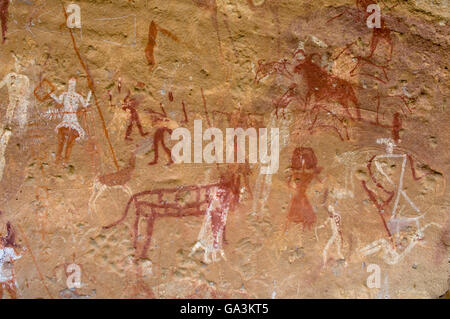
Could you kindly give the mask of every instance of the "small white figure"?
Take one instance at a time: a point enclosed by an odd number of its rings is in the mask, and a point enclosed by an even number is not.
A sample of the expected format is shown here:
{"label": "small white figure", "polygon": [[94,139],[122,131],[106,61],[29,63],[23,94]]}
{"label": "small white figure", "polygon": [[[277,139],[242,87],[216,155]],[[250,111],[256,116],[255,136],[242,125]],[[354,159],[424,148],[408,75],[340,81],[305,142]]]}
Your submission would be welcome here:
{"label": "small white figure", "polygon": [[14,235],[11,229],[11,225],[8,221],[7,226],[8,235],[1,238],[0,243],[0,301],[3,297],[3,290],[6,289],[12,299],[16,299],[17,295],[17,284],[14,271],[13,262],[21,258],[21,255],[17,254],[15,249],[16,245],[14,239]]}
{"label": "small white figure", "polygon": [[327,212],[329,216],[325,222],[320,226],[316,227],[315,231],[317,240],[318,239],[317,230],[323,228],[328,223],[331,229],[332,234],[325,247],[322,252],[323,256],[323,265],[326,267],[328,250],[334,242],[336,247],[337,253],[340,259],[344,260],[345,259],[341,251],[342,247],[343,238],[341,230],[341,215],[337,212],[335,210],[333,206],[329,204]]}

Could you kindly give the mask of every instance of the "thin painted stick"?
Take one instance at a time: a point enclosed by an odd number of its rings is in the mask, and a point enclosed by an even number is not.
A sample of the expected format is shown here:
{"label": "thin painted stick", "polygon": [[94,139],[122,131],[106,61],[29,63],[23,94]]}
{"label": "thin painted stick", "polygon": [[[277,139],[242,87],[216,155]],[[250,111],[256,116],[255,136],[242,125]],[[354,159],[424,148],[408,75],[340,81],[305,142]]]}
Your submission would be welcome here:
{"label": "thin painted stick", "polygon": [[18,228],[21,233],[23,240],[24,238],[26,248],[28,249],[30,253],[34,264],[39,275],[41,281],[51,299],[54,299],[47,286],[45,283],[43,276],[39,268],[34,255],[30,246],[27,238],[25,234],[19,225],[17,225]]}
{"label": "thin painted stick", "polygon": [[[97,97],[95,93],[94,83],[91,77],[87,67],[82,58],[79,52],[72,30],[68,27],[72,41],[75,52],[78,58],[81,65],[86,73],[88,84],[94,98],[95,104],[101,120],[104,133],[108,143],[113,158],[114,164],[117,170],[119,170],[119,166],[117,160],[113,147],[111,143],[102,112],[99,106]],[[67,22],[68,17],[63,3],[61,3],[66,20]]]}

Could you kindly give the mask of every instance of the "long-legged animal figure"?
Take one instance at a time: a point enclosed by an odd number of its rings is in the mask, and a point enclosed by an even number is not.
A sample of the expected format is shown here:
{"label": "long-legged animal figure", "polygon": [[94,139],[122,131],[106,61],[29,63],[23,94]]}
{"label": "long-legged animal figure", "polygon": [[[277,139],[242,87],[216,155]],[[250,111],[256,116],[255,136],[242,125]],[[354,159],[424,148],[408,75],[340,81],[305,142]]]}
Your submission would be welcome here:
{"label": "long-legged animal figure", "polygon": [[308,105],[312,96],[314,95],[317,102],[327,100],[332,100],[339,103],[344,109],[350,119],[354,119],[354,118],[349,109],[351,103],[353,103],[356,113],[356,119],[361,121],[360,105],[352,84],[347,81],[329,73],[311,59],[317,54],[306,55],[304,51],[300,49],[294,55],[301,54],[304,56],[304,61],[299,64],[295,67],[294,72],[299,74],[303,72],[307,83],[306,104]]}
{"label": "long-legged animal figure", "polygon": [[89,213],[97,213],[95,204],[100,195],[106,190],[110,188],[117,188],[121,189],[125,192],[130,196],[132,196],[132,192],[130,188],[125,185],[131,178],[131,175],[135,167],[136,157],[135,153],[133,152],[129,160],[128,166],[122,169],[117,172],[98,176],[95,179],[92,187],[93,191],[89,201]]}
{"label": "long-legged animal figure", "polygon": [[[205,221],[200,232],[197,244],[193,247],[193,252],[200,248],[204,248],[204,262],[210,262],[210,254],[215,262],[218,255],[224,256],[222,246],[225,235],[225,229],[227,216],[229,209],[232,209],[239,199],[239,190],[240,178],[235,178],[236,175],[229,174],[226,177],[222,177],[219,183],[200,186],[194,185],[171,188],[167,188],[145,191],[132,195],[126,206],[123,216],[115,222],[102,228],[106,229],[117,225],[124,221],[133,203],[135,208],[135,219],[133,227],[133,244],[136,251],[136,259],[145,258],[148,250],[150,246],[155,222],[158,218],[171,217],[205,216]],[[139,224],[143,218],[147,227],[142,241],[139,244]]]}

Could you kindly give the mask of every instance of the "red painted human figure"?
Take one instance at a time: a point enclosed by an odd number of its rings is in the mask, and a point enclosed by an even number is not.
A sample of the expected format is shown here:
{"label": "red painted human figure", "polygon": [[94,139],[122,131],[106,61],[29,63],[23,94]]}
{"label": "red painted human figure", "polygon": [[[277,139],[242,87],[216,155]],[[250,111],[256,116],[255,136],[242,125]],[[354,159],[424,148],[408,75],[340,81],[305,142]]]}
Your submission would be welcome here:
{"label": "red painted human figure", "polygon": [[[387,61],[390,61],[392,57],[393,45],[391,34],[391,30],[386,26],[384,18],[380,16],[380,27],[373,28],[372,32],[372,36],[370,44],[370,55],[366,58],[371,58],[373,55],[377,47],[380,42],[380,40],[384,40],[389,46],[389,57]],[[364,24],[371,14],[367,11],[368,5],[377,5],[377,2],[372,0],[357,0],[357,8],[365,12],[364,15]],[[390,8],[394,8],[396,5]]]}
{"label": "red painted human figure", "polygon": [[293,192],[293,196],[289,205],[287,220],[285,227],[285,231],[291,222],[303,224],[303,229],[311,230],[316,221],[316,215],[307,197],[306,192],[314,177],[317,178],[322,169],[317,166],[317,159],[312,148],[299,147],[294,150],[291,162],[292,174],[289,176],[288,183]]}
{"label": "red painted human figure", "polygon": [[172,164],[173,162],[171,155],[171,148],[167,147],[164,140],[165,134],[172,135],[172,130],[178,126],[175,121],[168,118],[166,113],[161,103],[161,108],[163,113],[153,111],[152,109],[146,110],[149,112],[152,119],[152,123],[156,130],[153,137],[154,155],[154,160],[148,163],[150,165],[154,165],[158,163],[159,159],[159,145],[162,147],[168,158],[168,165]]}
{"label": "red painted human figure", "polygon": [[[380,16],[380,27],[374,27],[372,30],[372,37],[370,43],[370,54],[365,58],[370,58],[373,56],[376,49],[381,40],[384,40],[388,44],[389,48],[389,58],[387,59],[388,63],[392,57],[393,47],[393,43],[391,35],[391,30],[386,26],[384,18]],[[327,21],[327,23],[341,16],[345,13],[348,13],[354,16],[356,22],[360,22],[366,24],[368,19],[372,13],[366,9],[371,5],[378,5],[377,1],[371,0],[356,0],[356,7],[359,11],[356,15],[353,11],[347,10]],[[398,5],[395,5],[389,9],[391,9]]]}
{"label": "red painted human figure", "polygon": [[148,135],[148,132],[144,132],[142,126],[140,122],[139,116],[136,108],[139,104],[138,98],[134,97],[130,97],[130,93],[128,93],[128,94],[125,98],[122,105],[122,109],[125,111],[129,111],[130,113],[130,117],[128,126],[126,131],[125,140],[131,140],[133,139],[129,137],[132,132],[133,126],[135,123],[141,136],[145,136]]}
{"label": "red painted human figure", "polygon": [[161,146],[166,154],[167,154],[168,160],[169,165],[173,163],[173,161],[171,157],[171,151],[165,144],[164,139],[164,135],[167,131],[168,135],[172,135],[172,130],[167,127],[158,127],[154,135],[154,150],[155,154],[154,156],[154,160],[148,163],[150,165],[154,165],[158,163],[159,157],[159,149],[158,145],[162,145]]}

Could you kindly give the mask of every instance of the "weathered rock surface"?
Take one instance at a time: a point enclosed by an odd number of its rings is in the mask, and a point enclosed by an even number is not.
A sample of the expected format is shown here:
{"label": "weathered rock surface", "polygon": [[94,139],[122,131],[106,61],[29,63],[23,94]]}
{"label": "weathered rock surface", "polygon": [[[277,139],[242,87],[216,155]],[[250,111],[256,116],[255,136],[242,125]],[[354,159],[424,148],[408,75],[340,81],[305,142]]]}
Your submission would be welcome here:
{"label": "weathered rock surface", "polygon": [[[76,6],[54,0],[16,1],[0,0],[0,16],[5,38],[0,46],[1,114],[0,167],[3,172],[0,187],[1,278],[4,298],[73,298],[436,298],[448,292],[450,228],[449,205],[450,146],[448,1],[381,1],[381,27],[368,28],[366,7],[377,1],[223,0],[155,0],[73,1],[81,9],[78,22]],[[225,128],[279,128],[279,168],[274,174],[262,175],[260,159],[251,164],[171,163],[167,151],[178,142],[170,140],[170,132],[181,126],[194,133],[194,120],[202,120],[203,131],[210,127]],[[76,78],[76,95],[59,97],[69,90],[71,77]],[[114,224],[127,212],[122,222]]]}

